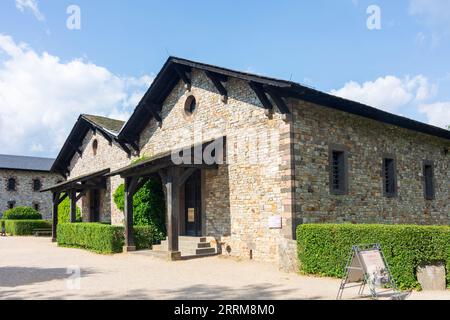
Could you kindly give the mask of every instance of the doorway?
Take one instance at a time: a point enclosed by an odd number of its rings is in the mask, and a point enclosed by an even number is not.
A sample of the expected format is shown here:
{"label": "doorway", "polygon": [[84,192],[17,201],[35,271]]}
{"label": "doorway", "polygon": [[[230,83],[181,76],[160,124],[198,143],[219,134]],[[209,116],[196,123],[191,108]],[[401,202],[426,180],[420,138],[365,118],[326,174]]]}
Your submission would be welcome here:
{"label": "doorway", "polygon": [[90,222],[99,222],[100,220],[100,192],[98,189],[94,189],[90,191]]}
{"label": "doorway", "polygon": [[197,169],[185,183],[185,211],[185,235],[190,236],[202,236],[202,224],[201,222],[202,218],[201,207],[202,209],[201,200],[201,171]]}

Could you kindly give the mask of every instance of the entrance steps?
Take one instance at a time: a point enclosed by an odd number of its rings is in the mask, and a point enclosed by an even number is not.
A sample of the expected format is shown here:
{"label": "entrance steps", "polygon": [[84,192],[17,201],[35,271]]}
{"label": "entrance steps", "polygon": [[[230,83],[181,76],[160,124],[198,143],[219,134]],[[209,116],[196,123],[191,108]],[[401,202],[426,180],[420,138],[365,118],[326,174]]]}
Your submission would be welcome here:
{"label": "entrance steps", "polygon": [[[181,253],[181,259],[195,258],[216,255],[217,251],[215,247],[210,245],[213,238],[209,239],[206,237],[199,237],[179,236],[179,250]],[[167,237],[165,241],[164,239],[159,245],[154,245],[151,251],[157,255],[166,256],[167,258],[168,250],[168,242]]]}

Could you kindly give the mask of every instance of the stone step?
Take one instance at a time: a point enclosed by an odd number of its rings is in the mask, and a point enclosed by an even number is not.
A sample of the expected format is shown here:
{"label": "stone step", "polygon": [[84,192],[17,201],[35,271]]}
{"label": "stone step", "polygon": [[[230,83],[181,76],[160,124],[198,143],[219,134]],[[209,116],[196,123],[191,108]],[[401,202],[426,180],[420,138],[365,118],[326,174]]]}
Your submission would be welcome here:
{"label": "stone step", "polygon": [[[215,249],[211,247],[210,243],[198,243],[197,245],[193,244],[190,244],[183,243],[179,244],[179,250],[182,251],[192,251],[198,249]],[[162,243],[158,245],[154,245],[153,248],[155,250],[163,250],[167,251],[168,249],[168,244],[164,242],[162,242]]]}

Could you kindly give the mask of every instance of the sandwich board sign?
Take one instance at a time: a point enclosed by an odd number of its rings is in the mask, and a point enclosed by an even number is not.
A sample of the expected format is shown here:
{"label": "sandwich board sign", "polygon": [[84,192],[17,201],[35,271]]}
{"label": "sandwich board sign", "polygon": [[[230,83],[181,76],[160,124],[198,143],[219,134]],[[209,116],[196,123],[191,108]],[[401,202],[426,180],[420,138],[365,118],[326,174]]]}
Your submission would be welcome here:
{"label": "sandwich board sign", "polygon": [[[337,299],[341,299],[343,294],[344,289],[359,286],[358,294],[363,295],[366,284],[370,291],[372,298],[378,298],[379,294],[390,291],[395,292],[392,296],[393,300],[399,298],[399,292],[393,279],[388,265],[379,244],[372,244],[370,245],[363,245],[353,246],[350,255],[349,259],[345,268],[345,276],[342,280],[337,297]],[[387,289],[382,292],[377,291],[377,289]]]}

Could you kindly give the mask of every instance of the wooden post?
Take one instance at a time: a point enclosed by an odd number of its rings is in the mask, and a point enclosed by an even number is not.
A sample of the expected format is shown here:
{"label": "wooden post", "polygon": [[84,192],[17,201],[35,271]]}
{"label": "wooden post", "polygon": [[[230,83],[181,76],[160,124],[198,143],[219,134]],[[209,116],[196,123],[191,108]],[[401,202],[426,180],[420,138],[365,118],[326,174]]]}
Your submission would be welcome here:
{"label": "wooden post", "polygon": [[137,179],[135,178],[126,177],[125,180],[124,210],[124,216],[125,238],[125,245],[122,251],[126,252],[135,251],[136,249],[134,241],[133,218],[133,201],[134,189],[136,185]]}
{"label": "wooden post", "polygon": [[179,193],[180,188],[179,185],[179,180],[181,169],[176,167],[169,169],[167,173],[166,182],[166,192],[167,202],[166,200],[167,208],[167,226],[168,242],[169,258],[172,260],[178,260],[181,258],[181,254],[179,250],[179,229],[178,225],[179,215],[179,200],[180,202]]}
{"label": "wooden post", "polygon": [[70,205],[70,221],[71,223],[75,223],[76,221],[76,190],[71,190],[69,191]]}
{"label": "wooden post", "polygon": [[60,193],[58,192],[54,192],[53,195],[53,203],[52,222],[52,242],[56,242],[57,240],[57,235],[58,215],[58,207],[60,200]]}

